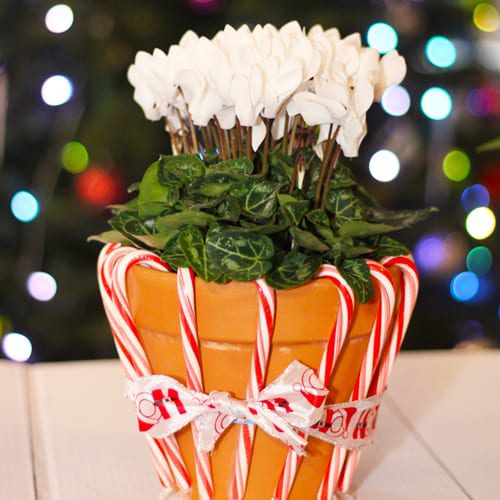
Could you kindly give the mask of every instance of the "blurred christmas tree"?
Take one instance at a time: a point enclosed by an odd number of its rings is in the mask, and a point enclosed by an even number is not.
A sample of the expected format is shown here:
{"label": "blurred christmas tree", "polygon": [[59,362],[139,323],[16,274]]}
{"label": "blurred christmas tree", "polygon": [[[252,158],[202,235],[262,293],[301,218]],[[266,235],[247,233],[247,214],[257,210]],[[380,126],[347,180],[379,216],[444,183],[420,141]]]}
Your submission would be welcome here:
{"label": "blurred christmas tree", "polygon": [[[163,49],[176,42],[187,28],[209,36],[228,22],[233,25],[271,22],[279,25],[296,18],[304,25],[337,26],[343,34],[358,30],[370,45],[384,52],[396,47],[407,59],[409,70],[403,86],[390,89],[368,122],[369,136],[353,165],[361,177],[372,176],[371,182],[385,204],[398,208],[435,204],[441,213],[416,233],[402,235],[413,249],[423,277],[421,298],[405,345],[412,348],[447,347],[473,339],[498,340],[498,262],[498,237],[494,231],[494,209],[500,197],[500,160],[496,151],[476,153],[476,146],[500,134],[500,16],[493,4],[464,0],[456,2],[381,1],[352,1],[242,0],[238,1],[208,0],[120,2],[110,0],[74,2],[66,6],[9,0],[1,4],[0,137],[0,332],[22,332],[33,344],[32,360],[75,359],[112,356],[114,352],[98,294],[95,269],[99,246],[85,243],[87,235],[105,230],[106,205],[126,198],[126,186],[138,177],[159,153],[169,152],[168,137],[161,125],[147,121],[134,101],[125,73],[137,50]],[[4,353],[19,354],[19,344],[4,342]]]}

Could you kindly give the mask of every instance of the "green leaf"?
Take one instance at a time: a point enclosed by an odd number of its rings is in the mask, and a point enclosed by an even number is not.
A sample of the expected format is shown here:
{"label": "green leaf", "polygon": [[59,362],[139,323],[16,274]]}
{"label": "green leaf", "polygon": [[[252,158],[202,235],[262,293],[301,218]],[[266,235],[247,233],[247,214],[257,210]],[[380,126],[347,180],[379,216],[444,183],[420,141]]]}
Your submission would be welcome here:
{"label": "green leaf", "polygon": [[384,224],[366,222],[364,221],[348,221],[339,227],[338,234],[342,237],[356,237],[360,238],[396,231],[401,229],[403,227]]}
{"label": "green leaf", "polygon": [[292,158],[288,156],[278,152],[271,152],[268,159],[269,169],[268,175],[270,180],[274,181],[283,186],[287,186],[289,183],[292,175],[293,169],[293,162]]}
{"label": "green leaf", "polygon": [[110,243],[119,243],[127,245],[131,245],[129,244],[133,243],[120,232],[115,230],[109,230],[96,235],[92,235],[87,238],[87,242],[95,241],[100,242],[105,244]]}
{"label": "green leaf", "polygon": [[324,210],[320,209],[316,209],[307,213],[306,218],[310,222],[315,225],[319,225],[321,226],[328,227],[330,226],[330,222],[328,216]]}
{"label": "green leaf", "polygon": [[268,285],[275,289],[286,289],[301,285],[307,282],[315,275],[321,264],[322,258],[317,255],[308,255],[297,252],[287,253],[276,269],[273,270],[264,277]]}
{"label": "green leaf", "polygon": [[209,173],[191,183],[188,187],[188,194],[195,193],[210,197],[217,197],[227,192],[230,188],[239,178],[233,174],[225,172],[215,172],[213,173]]}
{"label": "green leaf", "polygon": [[229,195],[221,202],[217,208],[217,214],[218,218],[222,220],[226,220],[232,222],[237,222],[239,218],[241,211],[240,206],[238,202],[233,196]]}
{"label": "green leaf", "polygon": [[216,216],[205,212],[194,210],[184,210],[184,211],[171,214],[162,217],[158,219],[156,225],[159,230],[170,229],[177,229],[185,225],[194,225],[204,227],[209,223],[216,220]]}
{"label": "green leaf", "polygon": [[213,165],[210,168],[223,171],[237,172],[248,175],[252,174],[254,168],[254,164],[249,158],[243,157],[244,158],[233,159],[220,162]]}
{"label": "green leaf", "polygon": [[190,193],[183,196],[182,200],[180,201],[181,205],[190,209],[200,209],[213,208],[223,202],[226,197],[226,193],[221,193],[220,195],[215,197],[207,196],[197,193]]}
{"label": "green leaf", "polygon": [[272,265],[271,260],[274,254],[274,246],[272,240],[268,237],[264,235],[231,230],[218,234],[212,234],[207,237],[207,250],[208,258],[231,279],[242,281],[250,281],[258,279],[271,269]]}
{"label": "green leaf", "polygon": [[180,195],[178,188],[175,184],[168,186],[161,185],[158,179],[159,160],[148,168],[145,173],[140,184],[138,200],[138,213],[141,218],[154,216],[158,215],[167,207],[173,206],[178,200]]}
{"label": "green leaf", "polygon": [[201,230],[195,226],[185,226],[180,231],[178,237],[178,243],[190,267],[195,271],[196,275],[208,282],[217,280],[222,275],[222,271],[217,267],[214,264],[211,260],[207,258],[206,246],[204,236]]}
{"label": "green leaf", "polygon": [[321,252],[327,251],[330,248],[324,243],[316,236],[312,233],[294,226],[290,228],[293,237],[299,246],[311,250]]}
{"label": "green leaf", "polygon": [[366,211],[366,220],[374,222],[378,222],[395,225],[402,227],[409,227],[428,218],[431,213],[439,211],[436,207],[431,207],[423,209],[413,210],[390,210],[379,207],[369,207]]}
{"label": "green leaf", "polygon": [[370,271],[368,266],[364,259],[360,258],[354,259],[347,259],[343,261],[339,269],[341,274],[353,290],[356,296],[361,304],[367,303],[371,298],[373,294],[373,286],[370,275]]}
{"label": "green leaf", "polygon": [[362,220],[364,217],[364,211],[362,203],[360,201],[355,195],[352,189],[336,189],[330,188],[327,192],[325,199],[325,205],[326,209],[335,215],[334,222],[335,229],[341,226],[345,223],[352,220]]}
{"label": "green leaf", "polygon": [[289,228],[289,224],[263,224],[265,225],[251,223],[243,220],[239,220],[240,224],[246,231],[269,235],[278,233],[283,231]]}
{"label": "green leaf", "polygon": [[134,235],[135,238],[143,243],[149,247],[158,249],[162,250],[165,246],[168,241],[173,237],[176,231],[173,229],[152,234],[138,235]]}
{"label": "green leaf", "polygon": [[181,248],[179,242],[179,237],[180,233],[178,230],[174,235],[166,244],[163,252],[161,255],[162,260],[168,263],[172,268],[189,267],[189,263],[186,258],[184,253]]}
{"label": "green leaf", "polygon": [[357,185],[355,177],[350,168],[342,164],[338,164],[334,170],[331,178],[330,185],[333,189],[349,188]]}
{"label": "green leaf", "polygon": [[132,199],[128,202],[124,204],[118,204],[108,205],[107,208],[111,210],[114,215],[118,214],[122,212],[128,211],[129,212],[137,212],[138,208],[138,199],[137,197]]}
{"label": "green leaf", "polygon": [[289,202],[282,205],[281,209],[287,221],[292,225],[298,226],[309,209],[310,203],[309,199],[300,201]]}
{"label": "green leaf", "polygon": [[266,218],[272,216],[276,208],[277,202],[277,194],[278,188],[277,184],[272,182],[263,180],[258,178],[249,178],[235,184],[231,190],[231,194],[235,196],[239,203],[243,213],[262,218]]}
{"label": "green leaf", "polygon": [[160,179],[166,179],[168,183],[169,178],[168,174],[172,174],[184,185],[188,184],[205,174],[205,166],[202,160],[197,155],[187,154],[178,154],[180,155],[160,156]]}
{"label": "green leaf", "polygon": [[384,257],[391,256],[407,255],[411,253],[406,246],[399,242],[387,236],[383,235],[374,239],[374,243],[375,251],[370,257],[376,260],[380,260]]}

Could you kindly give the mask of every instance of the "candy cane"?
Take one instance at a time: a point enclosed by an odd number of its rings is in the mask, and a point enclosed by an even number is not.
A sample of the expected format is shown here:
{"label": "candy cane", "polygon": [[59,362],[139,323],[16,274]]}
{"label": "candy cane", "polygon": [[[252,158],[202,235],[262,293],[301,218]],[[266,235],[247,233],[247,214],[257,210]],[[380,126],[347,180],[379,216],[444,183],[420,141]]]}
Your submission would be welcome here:
{"label": "candy cane", "polygon": [[[118,354],[124,368],[127,378],[132,379],[151,374],[151,369],[138,335],[137,329],[133,321],[126,295],[126,274],[130,268],[137,263],[141,262],[152,268],[168,272],[169,267],[155,255],[149,252],[139,251],[129,247],[121,247],[117,244],[109,244],[104,247],[100,254],[98,262],[98,280],[105,311],[110,324]],[[148,436],[146,440],[149,448],[162,485],[168,489],[173,489],[174,483],[172,471],[179,489],[186,491],[191,487],[190,479],[175,438],[155,439]]]}
{"label": "candy cane", "polygon": [[[246,399],[253,399],[257,397],[264,385],[265,381],[274,326],[276,303],[274,290],[269,287],[264,280],[260,279],[256,281],[259,309],[259,317],[256,338],[252,357],[249,382],[246,392]],[[229,492],[232,499],[242,499],[245,493],[248,478],[248,474],[256,429],[256,425],[242,425],[239,431],[236,455]]]}
{"label": "candy cane", "polygon": [[[380,290],[380,299],[376,318],[371,333],[365,356],[351,396],[351,400],[359,400],[367,397],[371,382],[379,360],[390,325],[396,298],[394,284],[390,274],[382,265],[374,261],[367,261],[371,275]],[[327,470],[320,487],[318,494],[318,499],[324,500],[333,498],[344,462],[348,451],[341,447],[335,446],[332,451]]]}
{"label": "candy cane", "polygon": [[[318,377],[325,386],[328,386],[335,364],[337,360],[351,324],[353,318],[354,304],[354,296],[352,290],[334,266],[328,265],[322,265],[316,278],[323,278],[331,280],[339,291],[340,305],[335,324],[324,351],[318,370]],[[294,482],[302,457],[290,449],[288,452],[286,459],[273,495],[273,499],[278,500],[283,500],[288,497]]]}
{"label": "candy cane", "polygon": [[[384,353],[379,367],[374,377],[369,391],[369,395],[379,394],[385,390],[396,358],[399,352],[412,315],[418,294],[419,284],[418,272],[412,258],[408,256],[387,257],[381,261],[386,267],[395,266],[401,270],[400,299],[398,314],[389,340],[389,344]],[[351,450],[348,455],[340,478],[338,487],[339,491],[344,492],[349,491],[355,471],[361,455],[360,450]]]}
{"label": "candy cane", "polygon": [[[180,306],[180,321],[183,351],[186,371],[187,384],[189,388],[199,392],[204,392],[196,317],[194,285],[194,272],[189,268],[179,268],[177,271],[177,287]],[[209,453],[200,451],[195,445],[195,464],[199,497],[203,500],[214,498],[214,490]],[[194,422],[192,426],[193,441],[197,444],[199,432],[198,423]]]}

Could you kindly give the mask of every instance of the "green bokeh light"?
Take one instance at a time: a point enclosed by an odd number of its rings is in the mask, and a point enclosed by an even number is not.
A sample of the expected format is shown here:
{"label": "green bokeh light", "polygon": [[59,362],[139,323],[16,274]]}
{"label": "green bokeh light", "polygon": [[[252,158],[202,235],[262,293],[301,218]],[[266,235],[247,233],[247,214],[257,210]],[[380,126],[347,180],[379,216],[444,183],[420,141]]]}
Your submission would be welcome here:
{"label": "green bokeh light", "polygon": [[457,182],[463,181],[469,175],[471,166],[469,157],[466,153],[460,150],[452,150],[447,153],[443,160],[442,168],[446,177],[451,180]]}
{"label": "green bokeh light", "polygon": [[473,272],[478,275],[483,275],[487,274],[490,270],[492,266],[493,262],[493,258],[491,252],[487,247],[483,246],[478,246],[469,251],[466,258],[466,264],[469,271]]}
{"label": "green bokeh light", "polygon": [[75,174],[83,172],[87,167],[89,163],[89,156],[86,147],[79,142],[73,141],[67,143],[63,148],[61,152],[61,160],[64,168],[69,172]]}

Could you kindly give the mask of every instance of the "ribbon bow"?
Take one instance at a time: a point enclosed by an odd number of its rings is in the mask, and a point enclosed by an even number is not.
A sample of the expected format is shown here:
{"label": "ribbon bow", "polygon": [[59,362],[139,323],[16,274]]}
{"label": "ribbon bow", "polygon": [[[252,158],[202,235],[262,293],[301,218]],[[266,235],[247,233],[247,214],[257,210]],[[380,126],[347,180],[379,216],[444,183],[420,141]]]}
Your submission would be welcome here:
{"label": "ribbon bow", "polygon": [[298,431],[304,432],[321,418],[328,390],[324,388],[313,370],[294,360],[275,381],[261,391],[256,399],[242,400],[232,397],[229,393],[216,391],[206,394],[189,389],[173,378],[162,375],[154,375],[129,382],[127,395],[135,404],[140,430],[158,438],[173,434],[191,422],[196,420],[199,427],[197,447],[203,451],[211,451],[220,435],[233,423],[255,424],[269,434],[283,441],[298,453],[303,454],[307,441]]}
{"label": "ribbon bow", "polygon": [[175,379],[160,374],[144,377],[128,383],[127,395],[135,404],[140,430],[158,438],[171,435],[195,420],[199,429],[197,447],[203,451],[212,451],[219,437],[233,423],[258,425],[261,429],[292,447],[298,454],[303,455],[307,440],[304,436],[308,434],[336,445],[352,449],[371,444],[381,395],[363,400],[339,404],[325,405],[328,390],[324,388],[314,371],[298,361],[293,361],[277,379],[262,390],[255,399],[241,400],[233,397],[227,392],[216,391],[206,394],[191,390]]}

